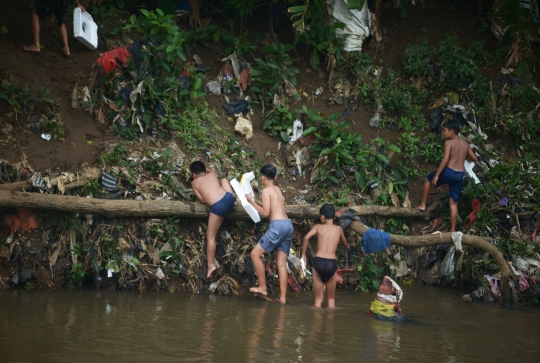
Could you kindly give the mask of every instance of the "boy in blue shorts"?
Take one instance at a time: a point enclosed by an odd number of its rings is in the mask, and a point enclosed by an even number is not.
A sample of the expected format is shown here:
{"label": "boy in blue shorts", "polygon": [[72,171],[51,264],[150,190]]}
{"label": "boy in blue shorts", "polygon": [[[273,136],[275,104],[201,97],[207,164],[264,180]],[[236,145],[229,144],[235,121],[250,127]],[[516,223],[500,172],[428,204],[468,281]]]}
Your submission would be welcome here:
{"label": "boy in blue shorts", "polygon": [[275,178],[278,170],[272,165],[267,165],[260,169],[261,177],[261,183],[266,187],[262,192],[262,207],[253,201],[252,195],[248,195],[247,199],[252,206],[263,216],[268,217],[270,223],[268,229],[251,252],[251,256],[257,275],[259,282],[259,286],[250,288],[250,291],[256,293],[267,296],[266,273],[261,257],[264,252],[272,252],[277,249],[277,262],[280,290],[280,302],[286,304],[286,298],[288,274],[286,264],[294,231],[293,226],[286,213],[282,192],[274,183]]}
{"label": "boy in blue shorts", "polygon": [[232,193],[232,189],[228,180],[224,178],[219,182],[217,173],[211,169],[207,169],[204,163],[200,161],[196,161],[190,164],[190,169],[193,179],[192,184],[193,190],[200,202],[210,206],[210,210],[207,234],[207,278],[210,278],[212,274],[216,269],[214,262],[216,247],[216,236],[225,216],[233,209],[236,199]]}
{"label": "boy in blue shorts", "polygon": [[465,173],[464,164],[465,159],[469,156],[471,160],[476,161],[477,157],[467,142],[458,137],[460,126],[458,121],[450,120],[443,124],[442,134],[445,139],[443,158],[436,172],[429,173],[424,184],[424,189],[422,202],[417,208],[423,211],[426,209],[426,205],[432,186],[439,187],[445,184],[449,185],[450,198],[449,200],[450,208],[451,232],[456,232],[458,208],[458,203]]}

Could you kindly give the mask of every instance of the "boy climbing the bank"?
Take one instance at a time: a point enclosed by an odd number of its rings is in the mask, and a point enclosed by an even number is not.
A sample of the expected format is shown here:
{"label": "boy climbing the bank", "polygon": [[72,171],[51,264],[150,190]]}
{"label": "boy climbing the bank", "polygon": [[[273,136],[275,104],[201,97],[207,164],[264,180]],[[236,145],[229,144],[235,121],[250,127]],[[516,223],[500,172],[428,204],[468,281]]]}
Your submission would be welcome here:
{"label": "boy climbing the bank", "polygon": [[313,268],[312,270],[315,294],[314,308],[321,308],[323,300],[323,290],[326,285],[326,293],[328,309],[335,309],[335,294],[337,275],[337,268],[336,251],[340,241],[347,250],[349,247],[342,228],[335,225],[333,221],[336,214],[333,206],[329,204],[324,204],[319,211],[321,224],[315,225],[311,230],[304,238],[303,242],[302,257],[304,264],[307,262],[306,253],[309,239],[317,234],[317,250],[316,255],[313,260]]}
{"label": "boy climbing the bank", "polygon": [[259,282],[259,286],[250,288],[251,292],[267,296],[266,275],[265,267],[261,258],[264,252],[271,252],[277,249],[277,265],[279,278],[280,292],[280,303],[286,303],[286,297],[288,278],[286,263],[289,252],[294,230],[293,226],[286,213],[282,192],[274,183],[278,169],[271,165],[267,165],[260,169],[261,176],[260,180],[265,187],[262,193],[262,207],[255,203],[251,194],[247,195],[247,199],[252,206],[262,215],[268,218],[270,222],[268,229],[251,252],[251,258],[254,265]]}
{"label": "boy climbing the bank", "polygon": [[424,184],[424,189],[422,202],[417,208],[423,211],[426,209],[426,205],[432,186],[439,187],[445,184],[449,184],[449,189],[450,197],[449,201],[450,207],[451,232],[456,231],[457,224],[458,204],[465,174],[464,164],[465,159],[469,156],[471,160],[476,161],[477,157],[468,143],[458,137],[460,126],[458,121],[450,120],[443,124],[442,134],[445,140],[443,158],[436,172],[429,173]]}
{"label": "boy climbing the bank", "polygon": [[[67,16],[69,4],[71,3],[71,0],[35,0],[34,5],[34,9],[32,13],[32,29],[34,41],[32,45],[22,47],[25,51],[30,52],[39,53],[41,49],[40,40],[40,20],[44,20],[54,13],[56,17],[57,23],[62,41],[63,45],[63,52],[65,56],[71,56],[68,41],[68,36],[65,21]],[[85,8],[80,4],[79,0],[76,0],[77,7],[81,8],[81,12],[85,12]]]}
{"label": "boy climbing the bank", "polygon": [[193,178],[192,185],[194,192],[201,203],[206,204],[210,206],[210,210],[207,234],[207,278],[210,278],[212,274],[216,269],[214,262],[216,247],[216,236],[224,218],[233,209],[236,199],[232,193],[232,189],[228,180],[223,178],[218,183],[218,176],[215,171],[206,168],[205,164],[200,161],[196,161],[190,164],[190,170]]}

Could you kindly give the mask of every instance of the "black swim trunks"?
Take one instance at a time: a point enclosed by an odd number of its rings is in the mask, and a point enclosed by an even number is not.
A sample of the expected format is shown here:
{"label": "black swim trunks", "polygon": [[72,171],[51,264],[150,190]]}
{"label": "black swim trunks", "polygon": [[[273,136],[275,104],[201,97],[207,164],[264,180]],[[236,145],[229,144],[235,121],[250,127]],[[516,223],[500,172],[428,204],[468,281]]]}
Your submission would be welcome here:
{"label": "black swim trunks", "polygon": [[336,259],[330,259],[318,257],[313,257],[313,268],[317,273],[324,284],[333,277],[337,270],[337,263]]}
{"label": "black swim trunks", "polygon": [[71,0],[35,0],[34,7],[36,12],[41,20],[45,20],[47,18],[54,12],[57,20],[57,24],[60,28],[65,22],[69,5]]}

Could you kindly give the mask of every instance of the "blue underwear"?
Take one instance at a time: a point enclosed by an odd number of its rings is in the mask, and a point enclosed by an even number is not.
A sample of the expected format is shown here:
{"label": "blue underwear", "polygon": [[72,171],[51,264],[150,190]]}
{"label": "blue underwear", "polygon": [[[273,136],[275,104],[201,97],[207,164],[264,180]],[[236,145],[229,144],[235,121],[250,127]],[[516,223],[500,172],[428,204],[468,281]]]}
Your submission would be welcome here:
{"label": "blue underwear", "polygon": [[210,209],[210,212],[220,217],[225,217],[233,208],[236,200],[234,196],[229,192],[226,192],[225,196],[219,201],[213,204]]}
{"label": "blue underwear", "polygon": [[[463,185],[463,180],[465,175],[465,171],[456,171],[448,167],[445,167],[439,176],[435,188],[448,183],[449,187],[450,196],[455,202],[459,201],[460,195]],[[437,172],[433,172],[427,175],[427,179],[431,182],[436,173]]]}
{"label": "blue underwear", "polygon": [[290,248],[294,231],[294,229],[291,220],[272,220],[269,224],[269,228],[259,241],[259,243],[264,250],[268,252],[273,252],[276,248],[281,251],[289,255]]}

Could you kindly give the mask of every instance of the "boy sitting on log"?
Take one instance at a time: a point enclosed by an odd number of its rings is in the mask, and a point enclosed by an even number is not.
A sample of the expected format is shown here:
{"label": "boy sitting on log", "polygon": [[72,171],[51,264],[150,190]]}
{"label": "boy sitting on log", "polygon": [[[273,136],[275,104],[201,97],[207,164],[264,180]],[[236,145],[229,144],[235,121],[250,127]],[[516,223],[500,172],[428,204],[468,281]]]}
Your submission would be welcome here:
{"label": "boy sitting on log", "polygon": [[251,252],[251,256],[257,275],[259,282],[259,286],[250,288],[251,292],[267,296],[267,291],[265,269],[261,257],[264,252],[271,252],[277,249],[277,264],[280,288],[280,302],[286,304],[286,298],[288,275],[286,264],[294,231],[293,225],[286,214],[282,191],[273,183],[277,173],[277,169],[271,165],[267,165],[260,169],[261,177],[261,182],[265,187],[262,193],[262,207],[253,201],[252,195],[247,195],[247,199],[252,206],[262,215],[268,217],[270,223],[268,229]]}
{"label": "boy sitting on log", "polygon": [[449,198],[450,210],[451,228],[450,232],[456,232],[458,208],[458,203],[463,184],[463,180],[465,175],[464,162],[468,155],[475,162],[477,157],[468,143],[458,137],[460,126],[458,121],[450,120],[443,124],[442,134],[445,140],[443,157],[437,170],[429,174],[424,184],[424,189],[422,202],[417,208],[423,211],[426,209],[426,205],[432,186],[439,187],[445,184],[449,185],[450,200]]}
{"label": "boy sitting on log", "polygon": [[231,186],[228,180],[224,178],[218,183],[218,174],[214,171],[206,168],[204,163],[200,161],[196,161],[190,164],[190,170],[193,178],[192,185],[194,192],[201,203],[206,204],[210,206],[210,210],[207,233],[207,278],[210,278],[212,274],[216,269],[214,262],[216,247],[216,236],[219,229],[225,216],[233,209],[236,199],[233,194]]}
{"label": "boy sitting on log", "polygon": [[315,294],[314,308],[322,308],[324,286],[326,286],[327,304],[329,309],[335,309],[335,294],[337,275],[337,262],[335,252],[340,241],[347,250],[349,247],[342,228],[338,226],[334,225],[333,221],[336,214],[333,206],[329,204],[324,204],[320,210],[320,218],[321,224],[315,225],[308,234],[304,237],[303,244],[302,257],[304,264],[307,262],[306,255],[307,246],[310,238],[317,235],[317,253],[313,260],[313,270],[312,270]]}

